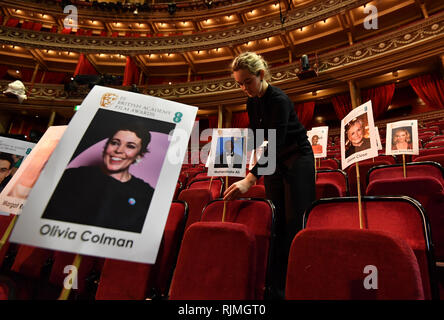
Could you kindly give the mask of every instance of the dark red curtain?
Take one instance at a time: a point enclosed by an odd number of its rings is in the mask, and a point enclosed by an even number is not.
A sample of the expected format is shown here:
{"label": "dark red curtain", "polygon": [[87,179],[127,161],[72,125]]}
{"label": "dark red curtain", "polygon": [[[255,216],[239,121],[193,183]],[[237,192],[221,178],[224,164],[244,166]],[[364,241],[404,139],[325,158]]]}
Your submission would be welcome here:
{"label": "dark red curtain", "polygon": [[386,112],[392,100],[394,94],[395,88],[395,83],[369,89],[363,90],[361,95],[362,97],[362,102],[364,103],[370,100],[372,101],[373,117],[377,119]]}
{"label": "dark red curtain", "polygon": [[9,69],[9,67],[5,65],[0,65],[0,79],[2,79],[6,76],[7,72]]}
{"label": "dark red curtain", "polygon": [[98,74],[98,73],[93,66],[88,60],[84,54],[82,52],[79,57],[79,60],[74,73],[74,76],[79,75],[93,75]]}
{"label": "dark red curtain", "polygon": [[332,97],[331,100],[334,107],[335,112],[339,120],[341,120],[352,110],[352,106],[351,99],[349,94],[343,94],[345,95],[340,95]]}
{"label": "dark red curtain", "polygon": [[133,84],[138,84],[140,73],[139,69],[132,58],[128,56],[127,56],[126,60],[126,64],[124,73],[123,86],[130,86]]}
{"label": "dark red curtain", "polygon": [[248,128],[249,126],[249,121],[248,114],[245,110],[245,112],[241,112],[233,113],[232,118],[232,128]]}
{"label": "dark red curtain", "polygon": [[311,123],[313,118],[314,110],[315,106],[315,102],[314,101],[312,102],[307,102],[299,104],[296,104],[294,108],[297,114],[299,120],[303,125],[303,126],[307,128]]}
{"label": "dark red curtain", "polygon": [[444,108],[444,80],[433,74],[421,76],[408,81],[416,93],[424,102],[428,106],[434,108]]}
{"label": "dark red curtain", "polygon": [[218,126],[218,116],[216,115],[210,115],[209,117],[208,115],[209,127],[210,128],[217,128]]}

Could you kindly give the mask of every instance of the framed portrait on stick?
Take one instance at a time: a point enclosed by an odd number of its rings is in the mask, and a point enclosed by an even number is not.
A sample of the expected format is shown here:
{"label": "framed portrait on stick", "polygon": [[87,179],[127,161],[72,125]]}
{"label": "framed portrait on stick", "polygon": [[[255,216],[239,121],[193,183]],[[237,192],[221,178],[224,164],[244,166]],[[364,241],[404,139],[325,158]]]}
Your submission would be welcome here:
{"label": "framed portrait on stick", "polygon": [[96,85],[83,101],[80,109],[74,116],[31,191],[9,241],[56,250],[144,263],[155,263],[164,228],[198,108],[158,98]]}
{"label": "framed portrait on stick", "polygon": [[248,129],[228,128],[224,129],[214,129],[211,146],[210,157],[208,168],[208,176],[229,176],[244,177],[246,173],[247,154],[246,149],[247,143]]}
{"label": "framed portrait on stick", "polygon": [[328,126],[323,126],[319,127],[315,127],[311,129],[311,130],[307,132],[307,135],[312,147],[315,159],[316,158],[323,158],[327,157],[327,153],[328,131]]}
{"label": "framed portrait on stick", "polygon": [[391,155],[401,155],[399,154],[417,155],[419,154],[418,131],[418,125],[417,120],[404,120],[387,124],[386,137],[386,154]]}
{"label": "framed portrait on stick", "polygon": [[346,117],[341,120],[341,156],[342,170],[344,170],[353,163],[364,160],[376,157],[378,155],[375,130],[371,101],[369,101],[352,110]]}
{"label": "framed portrait on stick", "polygon": [[50,126],[23,162],[8,184],[3,190],[0,195],[0,210],[17,215],[20,214],[23,204],[25,203],[30,191],[37,180],[42,170],[66,129],[67,126]]}

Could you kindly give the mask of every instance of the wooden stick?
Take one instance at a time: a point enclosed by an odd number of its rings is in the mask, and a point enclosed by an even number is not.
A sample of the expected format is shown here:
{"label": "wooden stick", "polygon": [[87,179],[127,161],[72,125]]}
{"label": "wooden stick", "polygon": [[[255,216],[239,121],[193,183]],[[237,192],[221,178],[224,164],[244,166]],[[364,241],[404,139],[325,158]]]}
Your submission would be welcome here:
{"label": "wooden stick", "polygon": [[[77,278],[78,274],[82,258],[83,257],[79,254],[76,254],[76,255],[73,261],[72,265],[76,268],[77,272],[76,276]],[[67,300],[70,294],[71,290],[71,288],[68,289],[64,287],[61,292],[59,297],[58,300]],[[73,277],[73,281],[75,280]]]}
{"label": "wooden stick", "polygon": [[213,182],[213,177],[212,175],[210,179],[209,189],[211,192],[212,180]]}
{"label": "wooden stick", "polygon": [[317,172],[316,159],[315,160],[315,169],[314,167],[315,171],[315,182],[317,179]]}
{"label": "wooden stick", "polygon": [[10,235],[15,224],[17,219],[17,215],[14,215],[14,216],[7,228],[0,241],[0,251],[2,248],[6,243]]}
{"label": "wooden stick", "polygon": [[360,182],[359,165],[357,161],[356,166],[357,184],[358,199],[358,203],[359,217],[360,229],[363,229],[362,209],[361,199]]}
{"label": "wooden stick", "polygon": [[403,164],[403,175],[405,179],[406,177],[406,167],[405,158],[405,154],[402,154]]}
{"label": "wooden stick", "polygon": [[225,220],[226,211],[226,207],[227,201],[224,201],[223,213],[222,218],[222,222],[226,221]]}

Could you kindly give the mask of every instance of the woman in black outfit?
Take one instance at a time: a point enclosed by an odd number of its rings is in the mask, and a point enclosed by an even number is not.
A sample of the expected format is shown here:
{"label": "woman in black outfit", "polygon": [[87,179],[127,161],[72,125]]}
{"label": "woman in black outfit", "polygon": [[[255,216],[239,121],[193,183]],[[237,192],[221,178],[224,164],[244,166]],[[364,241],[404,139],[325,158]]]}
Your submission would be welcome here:
{"label": "woman in black outfit", "polygon": [[[235,80],[248,96],[247,105],[250,127],[255,133],[255,129],[265,129],[265,140],[267,140],[267,130],[276,129],[276,155],[269,154],[268,157],[276,156],[276,169],[273,174],[264,176],[264,181],[267,198],[271,200],[276,208],[276,226],[275,256],[273,260],[271,281],[273,298],[284,298],[288,253],[293,239],[297,232],[302,229],[302,223],[304,211],[315,199],[315,186],[314,155],[304,127],[299,121],[294,110],[294,104],[288,96],[279,88],[271,85],[266,81],[271,78],[266,61],[260,56],[254,53],[246,52],[235,58],[232,65],[233,75]],[[249,189],[261,175],[260,171],[265,165],[256,164],[255,166],[245,178],[231,185],[224,194],[224,200],[234,199]],[[255,141],[257,146],[263,141]]]}

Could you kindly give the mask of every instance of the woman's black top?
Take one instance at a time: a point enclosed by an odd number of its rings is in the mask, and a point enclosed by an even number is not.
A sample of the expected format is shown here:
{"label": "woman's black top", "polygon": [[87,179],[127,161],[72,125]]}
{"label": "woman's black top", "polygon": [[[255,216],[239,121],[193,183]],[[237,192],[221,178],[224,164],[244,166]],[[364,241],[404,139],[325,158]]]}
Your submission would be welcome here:
{"label": "woman's black top", "polygon": [[[276,152],[277,156],[276,163],[278,168],[282,166],[284,161],[294,156],[303,155],[312,153],[312,148],[308,140],[305,127],[299,121],[296,113],[294,109],[294,102],[279,88],[268,84],[265,94],[261,97],[248,98],[247,103],[247,110],[250,123],[249,127],[253,130],[255,137],[255,146],[259,146],[262,142],[259,137],[256,137],[256,129],[265,129],[264,140],[268,140],[268,134],[267,129],[276,129]],[[259,179],[258,168],[267,166],[264,164],[257,164],[250,172]]]}
{"label": "woman's black top", "polygon": [[154,191],[150,185],[137,177],[132,176],[128,182],[122,182],[107,175],[98,167],[84,167],[66,169],[51,198],[41,218],[43,218],[75,223],[120,230],[140,233],[142,229]]}

